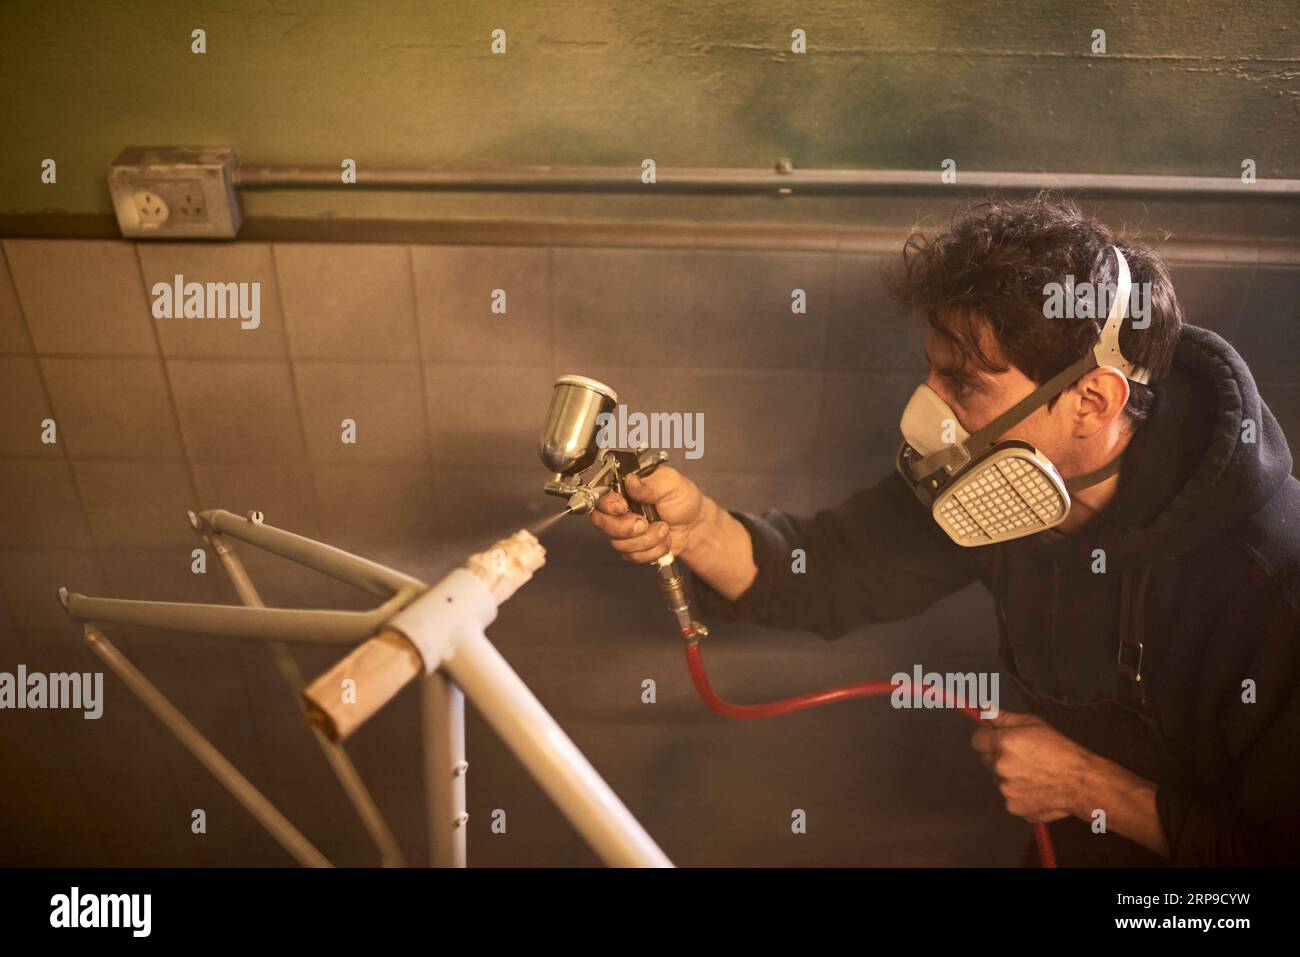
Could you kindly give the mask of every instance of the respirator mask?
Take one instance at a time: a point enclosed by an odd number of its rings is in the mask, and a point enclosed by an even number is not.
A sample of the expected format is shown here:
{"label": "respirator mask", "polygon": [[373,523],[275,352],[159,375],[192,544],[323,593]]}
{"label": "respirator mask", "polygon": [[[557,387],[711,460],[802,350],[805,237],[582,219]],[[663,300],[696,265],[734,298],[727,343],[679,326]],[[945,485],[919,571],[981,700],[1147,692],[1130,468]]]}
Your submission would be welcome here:
{"label": "respirator mask", "polygon": [[1101,366],[1117,368],[1131,381],[1147,384],[1151,373],[1126,361],[1119,347],[1119,331],[1127,314],[1131,285],[1128,263],[1117,247],[1113,247],[1119,267],[1115,295],[1095,348],[1046,382],[972,436],[963,429],[951,407],[925,383],[917,388],[904,410],[900,424],[903,440],[895,463],[898,472],[952,540],[963,547],[994,544],[1041,532],[1061,523],[1070,511],[1070,494],[1099,483],[1117,472],[1122,455],[1096,471],[1064,481],[1051,461],[1027,441],[995,439],[1065,390],[1086,373]]}

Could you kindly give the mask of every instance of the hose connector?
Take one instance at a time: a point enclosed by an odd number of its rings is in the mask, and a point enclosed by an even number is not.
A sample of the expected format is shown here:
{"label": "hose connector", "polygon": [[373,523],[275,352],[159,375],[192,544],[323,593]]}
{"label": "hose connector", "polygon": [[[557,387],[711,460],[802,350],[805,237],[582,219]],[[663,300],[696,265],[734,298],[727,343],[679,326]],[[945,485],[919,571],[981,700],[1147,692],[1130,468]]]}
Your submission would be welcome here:
{"label": "hose connector", "polygon": [[669,553],[656,560],[661,590],[670,609],[675,617],[682,636],[689,642],[708,635],[707,628],[693,618],[692,612],[685,588],[685,578],[673,555]]}

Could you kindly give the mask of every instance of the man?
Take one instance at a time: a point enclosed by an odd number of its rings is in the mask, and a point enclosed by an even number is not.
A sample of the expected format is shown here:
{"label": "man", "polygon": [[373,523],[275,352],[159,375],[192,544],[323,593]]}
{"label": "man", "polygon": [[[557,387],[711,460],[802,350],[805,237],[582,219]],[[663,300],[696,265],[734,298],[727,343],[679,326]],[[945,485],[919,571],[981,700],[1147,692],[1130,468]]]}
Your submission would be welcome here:
{"label": "man", "polygon": [[[603,497],[592,519],[629,561],[651,562],[670,549],[690,567],[702,618],[742,619],[836,639],[866,623],[904,619],[978,579],[994,596],[1000,632],[999,660],[1032,713],[1001,714],[974,732],[971,743],[994,775],[1009,812],[1048,825],[1060,865],[1295,865],[1300,861],[1300,494],[1286,440],[1238,353],[1207,329],[1185,324],[1165,266],[1147,248],[1117,238],[1072,203],[1042,194],[1024,203],[978,203],[935,238],[911,237],[890,290],[925,320],[929,376],[906,412],[899,471],[808,519],[771,509],[761,516],[722,508],[671,467],[627,484],[632,498],[656,504],[661,520],[648,528],[613,492]],[[924,507],[927,489],[902,454],[926,441],[915,422],[943,423],[949,445],[974,437],[1025,442],[1052,465],[1070,492],[1064,519],[1041,510],[1042,525],[963,544]],[[1088,284],[1115,290],[1126,268],[1138,295],[1107,308],[1060,309],[1059,283]],[[807,573],[791,573],[791,552],[805,550]],[[962,477],[960,455],[940,474],[954,484]]]}

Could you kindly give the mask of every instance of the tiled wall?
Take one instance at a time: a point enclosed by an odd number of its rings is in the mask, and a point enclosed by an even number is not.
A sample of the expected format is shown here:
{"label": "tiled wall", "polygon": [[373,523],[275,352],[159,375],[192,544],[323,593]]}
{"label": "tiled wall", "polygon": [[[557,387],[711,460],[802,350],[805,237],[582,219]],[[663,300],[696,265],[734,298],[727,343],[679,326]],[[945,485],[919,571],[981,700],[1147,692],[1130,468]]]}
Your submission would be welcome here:
{"label": "tiled wall", "polygon": [[[897,415],[920,374],[918,331],[883,296],[878,254],[677,249],[233,243],[226,245],[6,240],[0,280],[0,633],[0,670],[100,670],[53,597],[60,584],[87,594],[192,601],[235,601],[219,570],[192,575],[186,508],[262,509],[267,521],[433,578],[491,539],[555,510],[535,446],[553,378],[572,371],[610,382],[633,409],[704,413],[704,458],[672,461],[727,507],[808,512],[837,502],[889,468],[897,441]],[[765,722],[724,723],[698,704],[649,571],[620,562],[586,520],[569,520],[548,537],[549,565],[504,608],[490,635],[670,855],[681,864],[1016,863],[1028,832],[1005,814],[957,728],[943,715],[901,726],[894,715],[863,701]],[[0,789],[0,863],[285,863],[281,852],[109,675],[104,720],[52,712],[7,714],[0,756],[22,787]],[[310,740],[265,651],[255,644],[109,628],[110,637],[338,864],[373,863],[374,854]],[[734,626],[712,641],[708,661],[723,695],[750,701],[892,673],[900,659],[961,669],[993,666],[987,599],[970,589],[915,621],[837,642]],[[1288,436],[1300,436],[1300,265],[1242,263],[1229,256],[1173,264],[1188,321],[1216,329],[1243,352]],[[594,857],[471,711],[470,852],[474,864],[593,863]],[[414,695],[408,690],[350,748],[413,861],[424,853]],[[235,320],[152,319],[148,289],[178,273],[190,281],[260,281],[261,327],[242,331]],[[272,558],[241,550],[269,604],[357,608],[371,600]],[[805,807],[816,825],[800,840],[789,834],[789,808]],[[338,656],[327,649],[297,650],[312,677]],[[511,814],[507,836],[489,834],[488,813],[501,806]],[[209,835],[188,832],[193,807],[209,810]],[[789,293],[807,290],[808,316],[790,316]],[[340,419],[357,420],[358,443],[339,442]],[[641,681],[656,678],[660,702],[641,704]],[[59,443],[40,443],[40,422],[56,419]],[[494,288],[507,290],[507,315],[490,312]]]}

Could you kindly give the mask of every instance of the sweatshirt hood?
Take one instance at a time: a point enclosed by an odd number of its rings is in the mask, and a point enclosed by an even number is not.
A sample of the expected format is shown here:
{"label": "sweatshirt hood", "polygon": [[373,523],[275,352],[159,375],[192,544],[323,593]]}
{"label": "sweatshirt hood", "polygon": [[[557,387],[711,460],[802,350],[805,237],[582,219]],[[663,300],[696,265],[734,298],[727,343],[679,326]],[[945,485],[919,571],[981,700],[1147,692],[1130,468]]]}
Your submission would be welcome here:
{"label": "sweatshirt hood", "polygon": [[1263,507],[1287,480],[1294,464],[1282,430],[1260,395],[1247,364],[1229,343],[1209,329],[1183,324],[1169,374],[1153,386],[1155,396],[1152,412],[1130,441],[1119,474],[1116,496],[1092,521],[1067,537],[1043,533],[1022,540],[1027,548],[1062,567],[1089,566],[1095,549],[1104,549],[1108,561],[1119,558],[1148,564],[1168,559],[1206,541]]}

